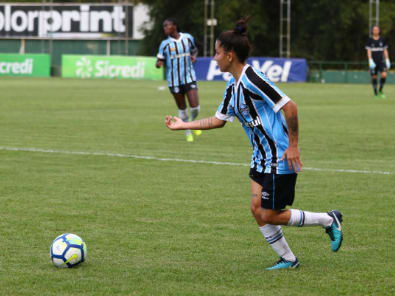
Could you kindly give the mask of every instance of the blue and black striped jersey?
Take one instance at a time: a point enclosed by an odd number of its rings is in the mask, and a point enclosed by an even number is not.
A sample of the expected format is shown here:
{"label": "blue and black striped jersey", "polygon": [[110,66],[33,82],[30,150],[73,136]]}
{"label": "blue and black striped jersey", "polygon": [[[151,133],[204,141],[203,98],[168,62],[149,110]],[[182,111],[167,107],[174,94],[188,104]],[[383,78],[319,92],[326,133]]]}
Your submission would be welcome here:
{"label": "blue and black striped jersey", "polygon": [[169,36],[166,40],[163,40],[160,46],[157,58],[166,61],[166,78],[168,82],[169,87],[184,85],[196,81],[196,76],[191,59],[191,55],[195,53],[197,50],[194,39],[190,34],[186,33],[180,33],[180,37],[177,40]]}
{"label": "blue and black striped jersey", "polygon": [[242,73],[238,82],[233,78],[227,84],[223,100],[216,113],[216,117],[221,120],[233,121],[236,116],[241,123],[250,141],[253,148],[253,152],[251,162],[251,167],[256,169],[258,172],[284,174],[293,173],[288,166],[287,160],[280,161],[289,144],[286,121],[281,111],[282,107],[291,100],[260,71],[247,64],[244,68]]}

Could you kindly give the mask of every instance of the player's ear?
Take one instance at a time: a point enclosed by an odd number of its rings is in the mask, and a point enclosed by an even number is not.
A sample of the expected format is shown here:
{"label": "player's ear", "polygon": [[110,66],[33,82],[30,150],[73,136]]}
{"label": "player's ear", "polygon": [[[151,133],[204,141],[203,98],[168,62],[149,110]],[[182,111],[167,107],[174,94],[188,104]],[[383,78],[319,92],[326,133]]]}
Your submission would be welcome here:
{"label": "player's ear", "polygon": [[229,51],[228,50],[227,55],[228,62],[232,62],[233,58],[233,51]]}

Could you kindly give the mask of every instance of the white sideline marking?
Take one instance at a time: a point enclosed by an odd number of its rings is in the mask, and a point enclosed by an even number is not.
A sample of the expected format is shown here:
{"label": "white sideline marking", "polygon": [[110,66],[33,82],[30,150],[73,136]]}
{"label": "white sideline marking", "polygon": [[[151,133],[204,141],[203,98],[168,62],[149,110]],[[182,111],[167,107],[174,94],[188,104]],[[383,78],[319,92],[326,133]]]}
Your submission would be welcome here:
{"label": "white sideline marking", "polygon": [[[0,150],[9,151],[37,152],[44,153],[54,153],[70,155],[79,155],[100,156],[115,157],[126,158],[143,159],[161,161],[185,162],[190,163],[197,163],[206,164],[221,165],[240,166],[244,166],[248,167],[251,165],[245,163],[223,162],[218,161],[198,160],[189,159],[169,158],[163,158],[151,156],[144,156],[138,155],[117,153],[101,152],[91,152],[77,151],[57,150],[49,149],[14,147],[6,147],[0,146]],[[362,170],[342,169],[315,168],[312,167],[304,167],[303,170],[330,172],[348,173],[371,174],[390,175],[394,175],[395,172],[377,171]]]}

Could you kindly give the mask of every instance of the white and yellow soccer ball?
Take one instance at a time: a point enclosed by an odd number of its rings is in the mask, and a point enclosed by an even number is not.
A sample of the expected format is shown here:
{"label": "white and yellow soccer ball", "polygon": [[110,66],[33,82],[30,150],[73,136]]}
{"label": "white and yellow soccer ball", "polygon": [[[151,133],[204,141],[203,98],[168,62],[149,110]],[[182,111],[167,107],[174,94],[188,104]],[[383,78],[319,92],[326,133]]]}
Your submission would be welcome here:
{"label": "white and yellow soccer ball", "polygon": [[56,267],[63,268],[67,267],[70,268],[75,266],[85,261],[87,253],[87,249],[86,244],[80,237],[74,234],[67,233],[59,236],[54,240],[51,246],[50,253],[51,259],[53,263]]}

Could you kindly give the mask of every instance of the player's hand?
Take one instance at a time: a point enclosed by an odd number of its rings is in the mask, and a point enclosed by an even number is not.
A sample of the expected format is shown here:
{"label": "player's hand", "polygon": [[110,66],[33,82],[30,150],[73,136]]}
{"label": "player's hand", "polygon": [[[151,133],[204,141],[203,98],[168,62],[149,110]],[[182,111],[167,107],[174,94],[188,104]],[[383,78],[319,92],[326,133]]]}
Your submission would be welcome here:
{"label": "player's hand", "polygon": [[372,59],[369,59],[369,65],[370,69],[375,69],[376,67],[376,65]]}
{"label": "player's hand", "polygon": [[297,173],[299,172],[297,171],[302,171],[303,164],[300,157],[300,154],[298,146],[290,146],[284,153],[281,159],[282,162],[285,159],[287,159],[289,168]]}
{"label": "player's hand", "polygon": [[159,60],[158,59],[155,65],[158,69],[159,68],[163,65],[163,61]]}
{"label": "player's hand", "polygon": [[183,129],[184,121],[183,121],[179,118],[175,116],[167,116],[165,119],[165,124],[169,129],[174,130],[178,130]]}
{"label": "player's hand", "polygon": [[196,55],[192,55],[190,56],[191,58],[191,62],[194,63],[196,62]]}
{"label": "player's hand", "polygon": [[387,69],[390,69],[391,68],[391,64],[389,59],[386,59],[386,65]]}

